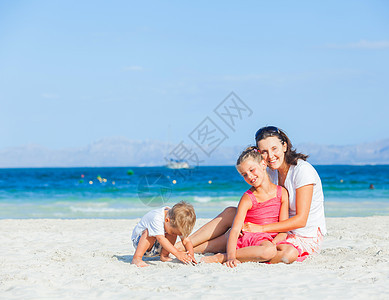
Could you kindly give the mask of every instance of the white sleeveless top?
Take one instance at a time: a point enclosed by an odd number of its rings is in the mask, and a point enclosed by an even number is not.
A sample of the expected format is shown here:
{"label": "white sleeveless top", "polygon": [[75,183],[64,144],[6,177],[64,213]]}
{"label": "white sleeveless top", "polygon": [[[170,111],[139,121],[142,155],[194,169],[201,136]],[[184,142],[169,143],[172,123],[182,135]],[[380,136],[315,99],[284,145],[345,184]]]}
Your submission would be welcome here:
{"label": "white sleeveless top", "polygon": [[[307,237],[316,237],[318,229],[319,227],[324,236],[327,232],[324,211],[324,197],[320,178],[317,172],[311,164],[303,160],[299,159],[296,165],[291,165],[284,183],[284,187],[288,190],[289,196],[289,217],[292,217],[296,215],[296,189],[306,185],[313,184],[313,195],[311,205],[307,222],[305,227],[292,230],[291,232],[300,236]],[[278,185],[278,170],[267,169],[270,178],[273,183]]]}

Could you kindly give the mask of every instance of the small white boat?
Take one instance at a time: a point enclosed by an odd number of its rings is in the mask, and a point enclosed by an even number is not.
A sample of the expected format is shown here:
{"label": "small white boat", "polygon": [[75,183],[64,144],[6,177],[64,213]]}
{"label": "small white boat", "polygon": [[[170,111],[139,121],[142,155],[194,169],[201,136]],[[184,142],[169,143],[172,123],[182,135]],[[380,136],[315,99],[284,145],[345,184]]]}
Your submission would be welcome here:
{"label": "small white boat", "polygon": [[183,160],[180,160],[170,159],[166,167],[172,169],[189,169],[191,168],[187,161]]}

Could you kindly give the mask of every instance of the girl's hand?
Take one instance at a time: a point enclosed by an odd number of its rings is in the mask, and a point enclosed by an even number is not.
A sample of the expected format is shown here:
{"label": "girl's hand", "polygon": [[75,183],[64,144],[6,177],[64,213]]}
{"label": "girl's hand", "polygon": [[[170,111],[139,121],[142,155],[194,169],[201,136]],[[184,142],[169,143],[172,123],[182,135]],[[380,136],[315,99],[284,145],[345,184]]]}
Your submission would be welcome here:
{"label": "girl's hand", "polygon": [[223,264],[226,266],[232,268],[237,267],[238,264],[242,264],[241,263],[238,259],[234,258],[236,259],[229,259]]}
{"label": "girl's hand", "polygon": [[244,223],[242,227],[242,231],[253,232],[263,232],[263,226],[261,225],[256,224],[248,222],[249,223]]}

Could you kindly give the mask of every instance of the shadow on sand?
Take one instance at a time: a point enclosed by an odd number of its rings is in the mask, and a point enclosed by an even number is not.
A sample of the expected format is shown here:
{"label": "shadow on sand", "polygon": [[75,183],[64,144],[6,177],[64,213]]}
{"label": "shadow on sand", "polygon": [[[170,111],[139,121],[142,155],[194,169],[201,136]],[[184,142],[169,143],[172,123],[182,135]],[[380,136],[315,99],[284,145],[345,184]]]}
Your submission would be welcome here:
{"label": "shadow on sand", "polygon": [[[125,263],[131,263],[132,259],[133,259],[133,255],[113,255],[112,257],[117,259]],[[143,261],[147,262],[158,261],[160,260],[159,256],[155,256],[157,257],[143,257]]]}

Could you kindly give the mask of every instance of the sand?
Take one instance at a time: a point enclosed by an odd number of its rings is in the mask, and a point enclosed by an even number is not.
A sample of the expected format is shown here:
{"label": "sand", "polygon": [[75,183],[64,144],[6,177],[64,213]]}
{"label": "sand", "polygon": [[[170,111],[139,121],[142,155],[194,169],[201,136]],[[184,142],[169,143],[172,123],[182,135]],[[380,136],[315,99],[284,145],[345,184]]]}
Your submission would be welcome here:
{"label": "sand", "polygon": [[[155,260],[147,261],[152,266],[145,268],[138,268],[130,264],[134,250],[130,239],[131,231],[138,220],[110,220],[98,219],[62,220],[58,219],[44,220],[0,220],[0,299],[129,299],[165,299],[169,297],[178,297],[184,299],[246,298],[251,299],[270,297],[285,299],[371,299],[389,299],[389,217],[366,217],[364,218],[327,218],[328,234],[325,238],[322,253],[311,257],[301,263],[272,265],[255,263],[244,263],[233,269],[217,264],[200,264],[196,266],[183,265],[175,259],[171,262],[165,263]],[[201,218],[196,225],[196,229],[207,221]],[[196,255],[196,259],[200,259],[203,255]]]}

